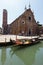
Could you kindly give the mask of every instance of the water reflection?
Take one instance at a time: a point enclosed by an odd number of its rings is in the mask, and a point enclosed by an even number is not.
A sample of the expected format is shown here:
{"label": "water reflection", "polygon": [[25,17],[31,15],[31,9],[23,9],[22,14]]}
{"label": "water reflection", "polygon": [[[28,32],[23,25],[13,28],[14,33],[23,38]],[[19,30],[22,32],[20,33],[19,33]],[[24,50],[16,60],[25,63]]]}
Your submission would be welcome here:
{"label": "water reflection", "polygon": [[[36,49],[33,49],[33,51],[31,49],[27,48],[27,49],[18,50],[17,52],[15,52],[16,55],[27,65],[32,65],[34,61],[35,58],[35,54],[37,50]],[[13,53],[14,53],[14,52]]]}
{"label": "water reflection", "polygon": [[[39,44],[25,48],[19,48],[21,47],[17,48],[19,47],[14,48],[16,47],[11,47],[11,55],[13,56],[15,54],[27,65],[32,65],[33,64],[35,60],[35,56],[37,59],[36,55],[38,50],[39,52],[40,48],[43,48],[43,45],[41,41],[41,44]],[[42,56],[43,56],[43,55],[42,54]],[[36,64],[34,64],[34,65],[35,65]]]}
{"label": "water reflection", "polygon": [[6,48],[4,48],[6,47],[2,48],[1,53],[1,59],[2,65],[4,65],[6,60]]}
{"label": "water reflection", "polygon": [[1,52],[0,50],[0,58],[1,60],[0,65],[43,65],[43,40],[42,42],[36,45],[24,47],[17,47],[19,46],[15,47],[14,46],[8,47],[6,47],[0,48]]}

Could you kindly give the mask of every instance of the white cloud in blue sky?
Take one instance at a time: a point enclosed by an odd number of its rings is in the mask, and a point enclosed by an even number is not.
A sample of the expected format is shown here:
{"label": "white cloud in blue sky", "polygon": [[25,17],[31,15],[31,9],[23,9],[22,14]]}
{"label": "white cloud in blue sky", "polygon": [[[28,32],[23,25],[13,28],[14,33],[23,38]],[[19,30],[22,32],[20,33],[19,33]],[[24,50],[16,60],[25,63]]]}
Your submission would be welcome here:
{"label": "white cloud in blue sky", "polygon": [[8,13],[8,23],[10,23],[23,13],[25,10],[24,11],[25,5],[26,5],[28,9],[29,5],[29,1],[30,2],[32,11],[34,12],[35,17],[36,21],[38,21],[43,24],[43,0],[0,0],[0,27],[2,27],[2,21],[3,21],[2,17],[3,9],[7,9]]}

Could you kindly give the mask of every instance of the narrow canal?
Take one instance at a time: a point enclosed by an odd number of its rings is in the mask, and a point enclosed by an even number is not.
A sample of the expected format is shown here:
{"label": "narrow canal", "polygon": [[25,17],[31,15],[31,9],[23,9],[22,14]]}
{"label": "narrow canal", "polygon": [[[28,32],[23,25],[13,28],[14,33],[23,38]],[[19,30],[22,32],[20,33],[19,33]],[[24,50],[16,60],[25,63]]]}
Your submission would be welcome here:
{"label": "narrow canal", "polygon": [[8,46],[10,47],[0,47],[0,65],[43,65],[43,41],[42,41],[38,44],[26,47],[21,48],[23,47],[19,48],[21,47]]}

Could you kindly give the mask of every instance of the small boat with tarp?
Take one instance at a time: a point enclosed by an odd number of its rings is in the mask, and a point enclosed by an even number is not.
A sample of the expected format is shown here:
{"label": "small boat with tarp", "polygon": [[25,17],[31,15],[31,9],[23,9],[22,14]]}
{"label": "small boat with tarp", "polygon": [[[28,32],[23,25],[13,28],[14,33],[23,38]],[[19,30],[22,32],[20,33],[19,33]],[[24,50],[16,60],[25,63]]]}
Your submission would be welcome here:
{"label": "small boat with tarp", "polygon": [[40,42],[39,37],[35,36],[36,37],[25,37],[27,36],[23,37],[23,35],[20,39],[20,36],[18,39],[16,35],[16,40],[12,39],[14,40],[11,39],[7,42],[5,37],[5,42],[0,42],[0,46],[7,46],[11,45],[18,46],[25,46],[28,45],[26,46],[36,44],[39,42]]}
{"label": "small boat with tarp", "polygon": [[40,42],[39,38],[37,37],[33,38],[30,39],[26,38],[25,38],[13,40],[11,40],[12,43],[17,46],[23,46],[36,44]]}

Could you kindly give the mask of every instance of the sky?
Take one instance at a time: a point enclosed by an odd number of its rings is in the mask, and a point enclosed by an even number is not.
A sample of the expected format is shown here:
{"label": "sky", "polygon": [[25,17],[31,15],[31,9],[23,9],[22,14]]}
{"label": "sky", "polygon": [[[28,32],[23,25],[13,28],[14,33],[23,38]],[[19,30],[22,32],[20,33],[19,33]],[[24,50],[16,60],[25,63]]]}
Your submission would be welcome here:
{"label": "sky", "polygon": [[40,24],[43,24],[43,0],[0,0],[0,27],[2,27],[3,17],[3,9],[6,9],[8,13],[8,24],[10,24],[12,22],[18,17],[25,11],[25,4],[28,10],[29,7],[29,2],[31,6],[31,10],[34,12],[35,20],[40,22]]}

